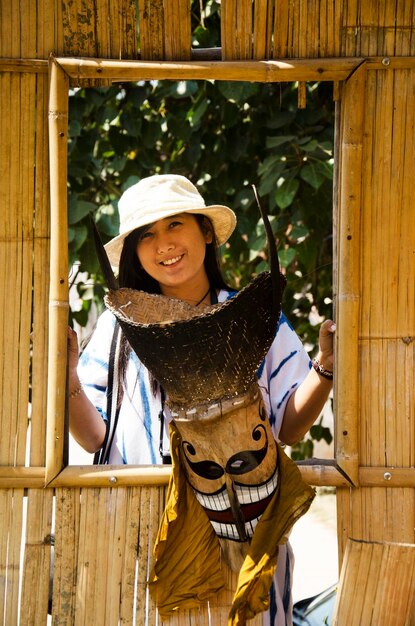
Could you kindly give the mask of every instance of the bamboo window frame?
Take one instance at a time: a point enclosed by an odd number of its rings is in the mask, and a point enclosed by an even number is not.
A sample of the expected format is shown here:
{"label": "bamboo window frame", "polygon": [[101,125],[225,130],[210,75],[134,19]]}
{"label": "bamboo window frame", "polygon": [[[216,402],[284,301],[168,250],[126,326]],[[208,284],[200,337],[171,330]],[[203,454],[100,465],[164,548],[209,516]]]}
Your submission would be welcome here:
{"label": "bamboo window frame", "polygon": [[[61,58],[51,57],[49,61],[49,129],[51,227],[48,376],[47,430],[45,484],[50,487],[160,485],[167,484],[171,469],[165,466],[65,466],[64,459],[66,375],[66,331],[69,309],[68,278],[67,197],[67,154],[69,85],[78,85],[82,81],[113,81],[210,79],[233,81],[270,82],[345,81],[352,77],[354,84],[352,95],[360,99],[357,116],[351,106],[345,137],[344,160],[352,158],[347,142],[354,146],[361,130],[363,105],[362,90],[366,61],[360,58],[310,59],[276,61],[184,62],[123,61],[83,58]],[[358,260],[346,247],[342,252],[342,271],[339,282],[337,349],[342,352],[342,366],[349,375],[347,379],[340,375],[336,381],[335,398],[346,399],[349,405],[356,408],[358,404],[357,368],[358,349],[341,351],[351,331],[350,326],[357,332],[359,315],[357,291],[359,287]],[[336,437],[334,459],[325,462],[317,459],[301,463],[300,468],[305,480],[313,485],[347,486],[358,483],[357,411],[344,415],[336,413],[336,432],[349,435],[343,439]],[[358,229],[355,206],[342,197],[342,186],[357,185],[360,178],[360,167],[350,166],[341,177],[339,198],[342,203],[338,229]],[[347,277],[348,268],[352,268],[351,279]],[[344,306],[347,313],[347,322],[342,312]]]}

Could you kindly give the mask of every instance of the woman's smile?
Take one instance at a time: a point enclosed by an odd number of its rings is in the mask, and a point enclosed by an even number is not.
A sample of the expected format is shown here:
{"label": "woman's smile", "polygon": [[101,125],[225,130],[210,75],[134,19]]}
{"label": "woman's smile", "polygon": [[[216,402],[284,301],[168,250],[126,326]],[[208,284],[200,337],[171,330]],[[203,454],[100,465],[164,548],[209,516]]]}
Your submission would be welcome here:
{"label": "woman's smile", "polygon": [[177,263],[182,259],[184,255],[180,255],[172,258],[161,261],[160,262],[161,265],[166,266],[170,266]]}

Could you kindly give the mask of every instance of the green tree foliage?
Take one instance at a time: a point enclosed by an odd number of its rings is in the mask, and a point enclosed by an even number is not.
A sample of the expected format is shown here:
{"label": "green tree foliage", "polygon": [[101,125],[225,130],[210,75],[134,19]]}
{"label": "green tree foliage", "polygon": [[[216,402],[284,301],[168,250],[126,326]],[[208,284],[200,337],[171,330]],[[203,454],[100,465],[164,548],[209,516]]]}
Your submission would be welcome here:
{"label": "green tree foliage", "polygon": [[92,296],[102,297],[103,286],[88,228],[88,214],[93,213],[104,242],[114,236],[118,229],[117,200],[127,187],[147,175],[172,172],[186,175],[199,185],[207,203],[228,203],[238,214],[238,227],[223,252],[227,278],[238,287],[245,284],[257,273],[267,268],[266,238],[252,187],[256,186],[261,202],[268,212],[277,241],[281,265],[288,278],[284,307],[297,331],[311,347],[315,344],[318,329],[310,321],[310,314],[324,316],[331,315],[333,130],[333,109],[329,87],[323,83],[308,86],[307,109],[298,110],[295,84],[272,84],[194,81],[180,82],[160,81],[117,87],[78,90],[70,96],[69,153],[69,218],[70,262],[80,262],[80,269],[91,275],[93,289],[80,282],[78,287],[85,303],[84,308],[73,313],[79,323],[84,324]]}
{"label": "green tree foliage", "polygon": [[[143,177],[156,173],[176,173],[185,175],[198,185],[207,203],[222,203],[231,206],[239,216],[237,229],[223,250],[225,273],[229,282],[237,287],[243,286],[257,273],[268,268],[265,233],[251,185],[256,186],[262,204],[268,212],[277,242],[281,267],[288,279],[282,307],[309,350],[315,347],[318,334],[317,320],[331,315],[332,269],[332,219],[333,123],[334,111],[330,83],[307,84],[307,109],[298,110],[296,85],[201,81],[149,81],[103,88],[76,89],[70,95],[68,197],[70,263],[88,276],[87,280],[77,281],[80,305],[71,313],[78,323],[85,326],[92,301],[101,307],[104,288],[88,225],[88,215],[92,213],[104,242],[118,233],[117,201],[124,190]],[[210,0],[202,8],[199,2],[192,2],[194,47],[219,46],[218,2]],[[300,457],[310,453],[311,441],[306,451],[299,450]]]}

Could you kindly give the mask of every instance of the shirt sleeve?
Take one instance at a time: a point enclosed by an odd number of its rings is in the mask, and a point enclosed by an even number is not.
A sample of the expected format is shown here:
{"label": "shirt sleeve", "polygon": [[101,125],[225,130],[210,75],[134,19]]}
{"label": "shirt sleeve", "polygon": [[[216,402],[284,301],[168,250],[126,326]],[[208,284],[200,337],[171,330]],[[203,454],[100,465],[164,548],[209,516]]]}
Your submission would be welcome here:
{"label": "shirt sleeve", "polygon": [[79,376],[84,388],[85,393],[106,421],[106,395],[108,380],[108,367],[110,348],[115,325],[115,318],[109,311],[105,311],[98,319],[97,324],[89,342],[82,353],[79,361],[78,370]]}
{"label": "shirt sleeve", "polygon": [[275,338],[267,355],[258,371],[258,380],[264,399],[275,437],[278,437],[287,403],[290,396],[306,377],[311,367],[310,359],[301,341],[283,313],[281,313]]}

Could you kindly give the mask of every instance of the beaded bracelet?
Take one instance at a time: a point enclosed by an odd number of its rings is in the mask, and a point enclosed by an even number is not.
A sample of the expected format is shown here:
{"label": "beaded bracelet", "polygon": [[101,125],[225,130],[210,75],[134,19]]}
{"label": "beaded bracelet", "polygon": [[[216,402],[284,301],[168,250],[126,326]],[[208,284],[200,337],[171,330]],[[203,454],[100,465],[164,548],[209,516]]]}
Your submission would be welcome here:
{"label": "beaded bracelet", "polygon": [[312,362],[312,366],[317,373],[328,380],[333,380],[333,371],[327,370],[315,357]]}
{"label": "beaded bracelet", "polygon": [[68,397],[71,399],[76,397],[79,396],[83,388],[83,386],[81,382],[80,382],[78,386],[71,392],[68,393]]}

